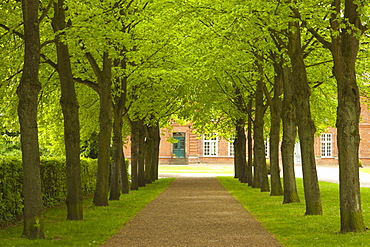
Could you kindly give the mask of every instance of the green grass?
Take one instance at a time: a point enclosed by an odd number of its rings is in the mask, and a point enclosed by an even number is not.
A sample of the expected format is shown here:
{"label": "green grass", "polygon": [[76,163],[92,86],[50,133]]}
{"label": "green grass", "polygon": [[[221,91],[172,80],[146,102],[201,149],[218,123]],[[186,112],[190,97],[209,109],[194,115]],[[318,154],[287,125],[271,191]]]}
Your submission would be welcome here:
{"label": "green grass", "polygon": [[370,168],[361,168],[360,171],[361,172],[369,173],[370,175]]}
{"label": "green grass", "polygon": [[162,173],[199,173],[218,174],[230,174],[230,175],[234,174],[234,167],[232,164],[228,165],[219,165],[215,164],[217,165],[160,165],[159,168],[159,172]]}
{"label": "green grass", "polygon": [[120,201],[110,201],[108,207],[100,207],[92,206],[92,198],[84,200],[84,221],[69,221],[65,220],[66,216],[66,210],[65,206],[61,206],[45,210],[45,235],[46,239],[40,240],[29,240],[21,238],[22,230],[22,222],[14,226],[0,230],[0,246],[84,246],[99,246],[112,236],[126,223],[139,212],[147,204],[163,191],[173,181],[172,177],[168,179],[161,179],[136,191],[131,191],[130,194],[121,196]]}
{"label": "green grass", "polygon": [[[323,216],[304,216],[305,208],[303,190],[302,179],[297,179],[297,184],[300,195],[301,203],[289,204],[282,204],[283,197],[271,197],[267,192],[261,193],[259,189],[253,189],[245,184],[241,184],[235,179],[228,177],[218,177],[223,186],[232,193],[251,214],[285,246],[326,246],[369,246],[370,240],[370,231],[362,233],[354,233],[340,234],[339,187],[337,184],[324,182],[320,182],[320,187],[324,212]],[[363,212],[365,224],[369,224],[370,220],[370,188],[362,188],[361,192],[363,208]]]}

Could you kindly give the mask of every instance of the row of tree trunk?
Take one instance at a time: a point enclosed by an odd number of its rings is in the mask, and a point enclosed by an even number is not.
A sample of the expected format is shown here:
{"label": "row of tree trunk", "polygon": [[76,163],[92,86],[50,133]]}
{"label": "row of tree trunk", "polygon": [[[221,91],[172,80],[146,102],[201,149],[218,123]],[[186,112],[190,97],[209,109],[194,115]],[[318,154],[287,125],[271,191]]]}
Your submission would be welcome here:
{"label": "row of tree trunk", "polygon": [[[245,123],[244,119],[239,120],[236,126],[236,132],[237,136],[234,143],[236,152],[235,166],[240,173],[235,175],[243,182],[247,182],[254,188],[260,188],[261,192],[270,192],[270,196],[277,196],[284,195],[283,203],[300,202],[297,191],[294,167],[294,149],[296,140],[297,128],[302,152],[302,164],[306,205],[306,215],[321,215],[322,211],[314,153],[314,141],[315,127],[311,117],[310,102],[310,89],[308,83],[298,23],[292,23],[297,31],[291,33],[289,37],[288,51],[291,61],[291,67],[287,66],[282,55],[273,54],[273,62],[275,75],[273,91],[275,95],[271,98],[264,81],[264,70],[260,60],[256,55],[256,68],[261,76],[257,81],[254,97],[250,97],[248,106],[246,110],[248,115],[248,162],[245,168],[240,160],[246,160],[245,151]],[[266,155],[264,131],[264,116],[269,104],[270,106],[271,118],[270,139],[270,160],[271,190],[269,183],[266,162]],[[280,133],[281,120],[283,124],[283,137],[281,145],[282,164],[284,180],[281,184],[279,161]],[[254,111],[254,119],[252,120],[252,111]],[[280,98],[284,91],[284,98]],[[252,142],[252,129],[253,131],[253,145]],[[254,169],[254,173],[248,172]],[[255,105],[253,109],[253,100]]]}
{"label": "row of tree trunk", "polygon": [[[301,36],[301,27],[302,23],[298,20],[300,16],[298,9],[291,9],[297,20],[289,23],[288,45],[281,44],[281,47],[286,47],[290,58],[291,66],[287,67],[283,58],[274,62],[275,76],[274,98],[271,102],[270,154],[271,158],[271,195],[277,195],[284,194],[284,203],[299,202],[294,173],[294,147],[297,128],[302,156],[302,165],[306,206],[306,215],[319,215],[323,214],[314,153],[314,142],[315,126],[311,116],[310,103],[310,88],[308,82]],[[326,48],[332,53],[334,66],[333,73],[337,81],[338,97],[337,122],[338,138],[337,142],[339,155],[340,185],[341,232],[361,232],[366,230],[362,215],[359,179],[358,150],[360,140],[359,133],[360,99],[359,89],[356,80],[356,61],[359,48],[359,36],[365,32],[366,28],[361,24],[359,9],[364,6],[352,0],[346,0],[344,7],[339,0],[332,0],[333,13],[330,20],[331,27],[336,33],[331,38],[331,42],[326,41],[315,29],[309,29],[313,36]],[[239,120],[236,126],[237,137],[235,143],[236,156],[235,165],[239,166],[235,171],[248,171],[254,167],[254,176],[252,180],[251,175],[235,174],[242,182],[253,180],[251,185],[265,191],[269,189],[266,183],[265,158],[263,139],[263,116],[265,108],[261,91],[262,82],[258,80],[255,95],[254,142],[254,165],[252,159],[251,136],[252,126],[252,105],[248,106],[248,163],[247,168],[242,168],[243,163],[239,159],[247,159],[240,150],[246,146],[240,141],[244,138],[242,133],[243,121]],[[284,193],[279,182],[280,178],[278,166],[278,157],[280,117],[283,123],[283,138],[281,148],[282,161],[283,167]],[[341,12],[350,24],[343,29],[338,18]],[[280,101],[281,85],[283,85],[284,96],[282,102]]]}
{"label": "row of tree trunk", "polygon": [[154,126],[146,125],[143,120],[136,120],[131,122],[131,176],[132,179],[131,184],[131,190],[136,190],[140,187],[142,187],[153,182],[158,179],[158,167],[159,155],[160,133],[160,129],[158,124]]}

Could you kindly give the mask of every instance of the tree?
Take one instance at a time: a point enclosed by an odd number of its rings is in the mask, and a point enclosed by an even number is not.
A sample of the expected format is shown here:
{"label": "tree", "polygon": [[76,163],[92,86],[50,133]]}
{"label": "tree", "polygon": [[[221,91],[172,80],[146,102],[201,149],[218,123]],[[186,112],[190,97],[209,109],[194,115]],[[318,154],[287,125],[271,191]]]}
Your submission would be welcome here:
{"label": "tree", "polygon": [[96,62],[89,53],[87,55],[88,59],[96,74],[98,78],[99,84],[99,92],[100,108],[99,123],[100,127],[99,138],[98,168],[97,175],[96,188],[93,201],[94,205],[99,206],[108,206],[108,199],[109,185],[108,181],[109,177],[110,151],[110,144],[112,129],[112,113],[111,86],[112,80],[111,76],[112,62],[107,52],[103,52],[103,67],[101,71]]}
{"label": "tree", "polygon": [[38,17],[39,5],[39,1],[31,0],[24,0],[22,3],[24,29],[24,39],[25,43],[23,72],[21,80],[17,90],[17,94],[19,99],[18,112],[20,126],[23,169],[24,205],[24,224],[23,235],[27,238],[44,238],[44,228],[43,209],[40,174],[40,159],[38,137],[37,119],[38,97],[41,87],[38,77],[39,70],[40,52],[41,47],[40,42],[39,21]]}
{"label": "tree", "polygon": [[253,162],[254,164],[253,155],[253,146],[252,142],[253,138],[252,136],[253,126],[252,112],[253,104],[253,98],[251,95],[248,101],[248,111],[247,109],[248,115],[248,122],[247,143],[248,157],[247,174],[248,184],[249,186],[253,186]]}
{"label": "tree", "polygon": [[284,94],[282,115],[283,129],[283,139],[281,149],[281,153],[283,166],[284,188],[284,198],[283,203],[289,203],[300,202],[298,194],[295,175],[294,168],[294,151],[295,141],[297,134],[296,126],[295,121],[295,107],[293,101],[293,89],[290,85],[291,79],[290,80],[291,72],[290,68],[283,66],[284,86]]}
{"label": "tree", "polygon": [[271,115],[270,142],[270,159],[271,181],[271,196],[278,196],[283,195],[283,191],[280,178],[279,155],[280,135],[282,104],[282,100],[281,98],[283,90],[283,74],[281,70],[282,66],[282,56],[278,58],[276,53],[272,53],[273,58],[275,61],[273,65],[275,73],[274,82],[274,95],[270,103]]}
{"label": "tree", "polygon": [[263,69],[261,61],[256,61],[257,70],[258,70],[260,78],[257,80],[257,84],[255,96],[256,98],[255,100],[256,104],[254,126],[254,161],[255,171],[253,183],[253,187],[261,189],[261,192],[265,192],[270,191],[266,163],[266,159],[264,139],[264,115],[268,106],[264,104],[264,78],[263,80],[264,74]]}
{"label": "tree", "polygon": [[52,20],[53,29],[56,34],[55,40],[57,52],[57,71],[58,71],[61,88],[61,97],[60,102],[62,107],[64,119],[64,133],[66,156],[67,197],[66,201],[67,207],[67,219],[72,220],[83,220],[83,211],[80,162],[80,135],[79,112],[79,105],[77,99],[71,66],[70,55],[68,47],[62,40],[61,34],[67,26],[65,18],[64,0],[60,0],[54,3],[54,17]]}
{"label": "tree", "polygon": [[360,37],[367,29],[365,22],[363,22],[364,15],[365,1],[346,0],[343,5],[340,0],[333,0],[328,8],[332,9],[329,20],[331,31],[331,42],[327,40],[316,31],[318,30],[310,26],[309,30],[332,54],[334,64],[333,73],[337,82],[338,101],[337,120],[338,137],[337,141],[340,173],[340,198],[341,220],[341,232],[360,232],[365,230],[361,207],[360,187],[359,182],[358,150],[360,141],[359,130],[360,102],[360,95],[356,77],[356,66],[357,56],[360,45]]}
{"label": "tree", "polygon": [[298,130],[302,155],[302,165],[304,182],[304,186],[306,202],[306,215],[322,215],[322,208],[315,161],[314,150],[314,145],[315,125],[311,117],[310,102],[310,88],[308,84],[306,69],[302,45],[300,22],[294,21],[289,24],[290,31],[288,37],[289,41],[288,48],[288,52],[292,66],[292,85],[294,85],[294,100],[296,108],[296,114]]}
{"label": "tree", "polygon": [[[123,117],[124,111],[127,111],[125,107],[126,103],[127,94],[127,78],[124,76],[116,79],[118,89],[118,93],[112,97],[113,103],[113,112],[114,116],[113,127],[113,153],[111,169],[111,179],[110,200],[119,200],[121,189],[123,194],[129,193],[129,187],[128,174],[124,158],[123,148],[123,142],[122,140],[123,136],[122,132],[123,124]],[[125,68],[125,61],[121,61],[121,67]]]}

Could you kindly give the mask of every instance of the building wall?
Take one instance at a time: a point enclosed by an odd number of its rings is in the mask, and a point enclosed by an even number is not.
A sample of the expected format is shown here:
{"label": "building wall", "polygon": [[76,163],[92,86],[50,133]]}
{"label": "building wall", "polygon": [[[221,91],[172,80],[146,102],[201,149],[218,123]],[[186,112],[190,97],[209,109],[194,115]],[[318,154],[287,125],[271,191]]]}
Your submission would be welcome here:
{"label": "building wall", "polygon": [[[213,157],[209,157],[204,155],[203,148],[203,136],[194,134],[191,124],[189,124],[182,126],[176,123],[172,123],[172,129],[161,129],[161,137],[159,159],[160,164],[170,164],[176,162],[176,158],[173,155],[173,144],[168,141],[172,139],[173,133],[178,132],[185,133],[185,149],[186,163],[233,163],[233,157],[229,157],[229,146],[228,141],[219,138],[217,145],[218,155]],[[130,141],[129,138],[124,148],[124,152],[126,159],[131,157]]]}
{"label": "building wall", "polygon": [[[370,164],[370,112],[366,105],[361,106],[361,117],[359,127],[360,139],[359,154],[359,158],[362,160],[363,164]],[[337,132],[336,128],[328,128],[328,131],[326,133],[332,133],[332,146],[333,158],[321,158],[321,144],[320,137],[315,138],[315,151],[316,163],[320,165],[321,164],[338,164],[338,154],[337,141],[336,143],[337,137]]]}
{"label": "building wall", "polygon": [[[172,123],[172,129],[161,129],[160,158],[160,163],[165,164],[172,164],[175,160],[172,154],[173,144],[167,141],[172,138],[173,132],[180,132],[185,133],[185,144],[186,163],[232,163],[234,158],[229,156],[229,145],[228,141],[220,138],[217,144],[218,149],[217,156],[210,157],[204,156],[203,143],[203,136],[194,134],[191,124],[189,124],[182,126],[176,123]],[[359,158],[362,160],[363,164],[370,164],[370,112],[366,106],[362,106],[361,113],[361,118],[359,128],[360,136],[361,140],[359,150]],[[327,133],[332,134],[332,141],[331,143],[332,153],[331,157],[321,157],[321,151],[322,145],[320,136],[316,137],[314,143],[316,164],[320,165],[329,164],[338,164],[338,152],[336,140],[337,140],[337,132],[336,128],[329,127]],[[130,158],[130,144],[126,144],[124,149],[125,157]]]}

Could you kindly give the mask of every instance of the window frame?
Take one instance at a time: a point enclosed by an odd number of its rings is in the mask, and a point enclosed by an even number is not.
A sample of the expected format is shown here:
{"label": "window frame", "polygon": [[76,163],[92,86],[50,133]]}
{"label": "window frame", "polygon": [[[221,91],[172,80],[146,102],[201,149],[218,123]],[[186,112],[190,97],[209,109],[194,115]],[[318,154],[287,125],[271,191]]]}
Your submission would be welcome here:
{"label": "window frame", "polygon": [[322,133],[320,136],[320,152],[321,158],[332,158],[333,156],[333,137],[332,133]]}
{"label": "window frame", "polygon": [[229,138],[228,141],[228,157],[235,157],[235,151],[234,142],[236,137],[234,136],[233,136]]}
{"label": "window frame", "polygon": [[[218,155],[218,135],[215,133],[211,133],[213,134],[204,134],[203,137],[203,156],[208,157],[217,157]],[[211,138],[209,137],[214,136]],[[207,146],[208,144],[208,148]]]}

